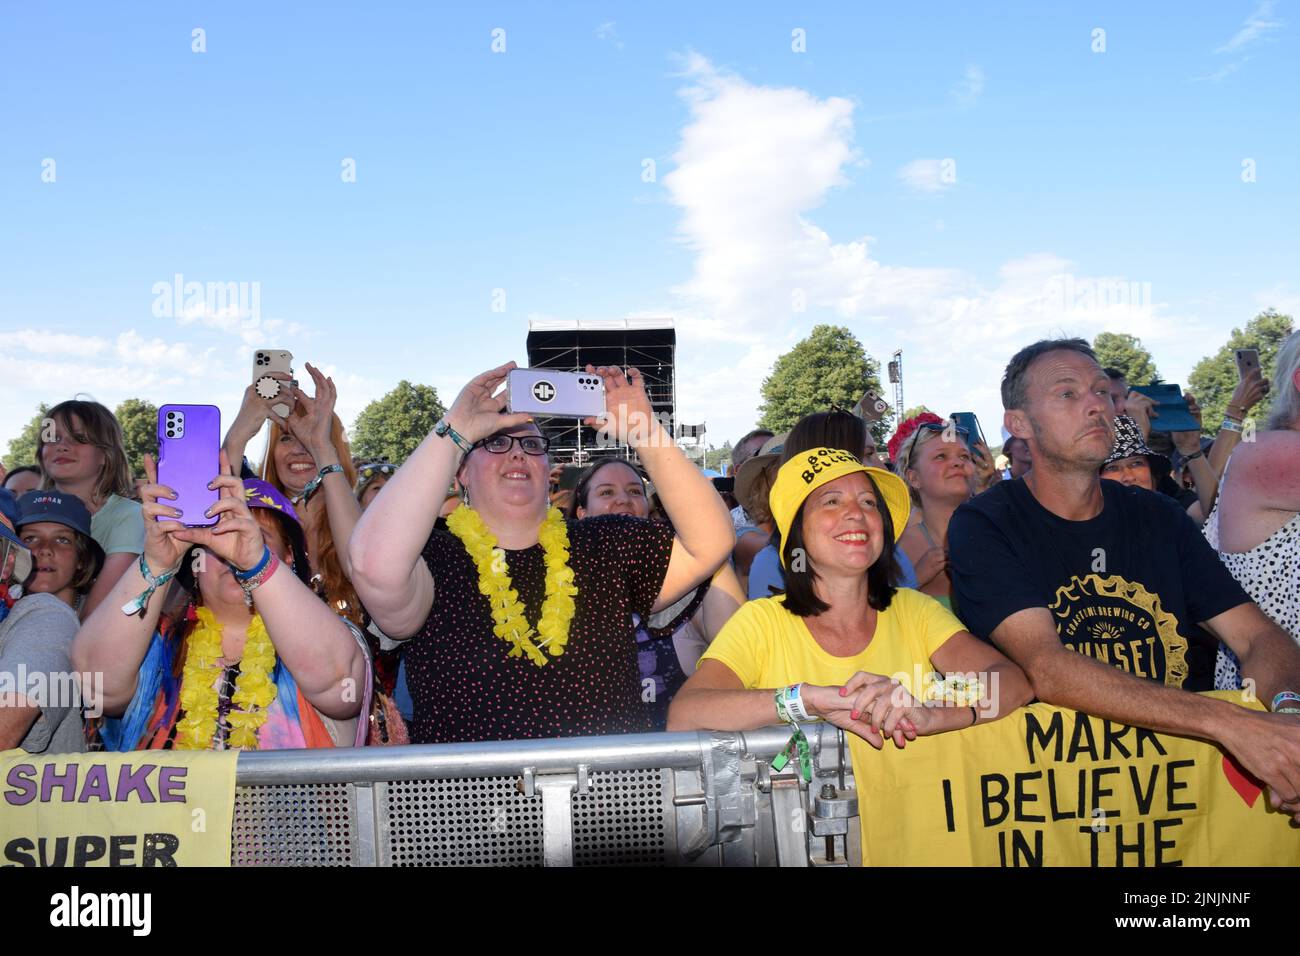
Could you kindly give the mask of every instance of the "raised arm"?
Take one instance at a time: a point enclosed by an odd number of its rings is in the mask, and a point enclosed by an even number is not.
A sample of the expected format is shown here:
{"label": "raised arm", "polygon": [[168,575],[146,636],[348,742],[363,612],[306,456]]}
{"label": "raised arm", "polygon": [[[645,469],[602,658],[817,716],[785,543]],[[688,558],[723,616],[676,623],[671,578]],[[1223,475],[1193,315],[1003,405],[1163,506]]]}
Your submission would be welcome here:
{"label": "raised arm", "polygon": [[[149,599],[143,618],[139,613],[124,614],[121,607],[144,593],[147,586],[136,560],[113,582],[108,593],[78,631],[72,647],[73,668],[77,672],[103,674],[104,712],[111,716],[119,715],[126,709],[135,693],[139,670],[157,626],[168,585],[164,586]],[[190,544],[175,536],[185,528],[175,520],[155,520],[176,518],[178,512],[167,502],[177,496],[171,488],[157,484],[156,459],[146,454],[144,464],[147,480],[139,486],[145,530],[144,558],[154,578],[177,569]]]}
{"label": "raised arm", "polygon": [[[387,483],[358,520],[347,545],[352,583],[364,606],[385,634],[398,640],[411,637],[426,621],[434,599],[434,580],[421,556],[463,453],[450,436],[440,437],[431,432]],[[452,428],[470,444],[499,430],[529,421],[528,414],[501,415],[506,399],[492,394],[516,365],[512,362],[477,376],[461,391],[446,417]]]}
{"label": "raised arm", "polygon": [[[325,468],[341,464],[332,434],[337,391],[332,379],[325,376],[309,363],[304,365],[315,383],[315,394],[312,398],[295,385],[292,391],[298,405],[305,413],[292,415],[286,420],[286,428],[312,456],[318,474]],[[309,505],[324,507],[333,540],[340,543],[337,552],[344,574],[351,580],[351,567],[346,546],[363,512],[343,471],[331,471],[322,479]]]}
{"label": "raised arm", "polygon": [[672,437],[654,415],[638,369],[628,368],[626,375],[616,367],[586,367],[589,373],[600,375],[605,385],[608,418],[604,424],[589,418],[587,422],[635,449],[676,531],[669,566],[654,609],[665,608],[710,577],[730,555],[734,542],[734,528],[725,504],[703,472],[687,459]]}
{"label": "raised arm", "polygon": [[[337,719],[348,719],[359,713],[365,671],[365,653],[345,622],[322,601],[287,567],[282,567],[253,592],[254,608],[260,614],[280,660],[287,667],[305,698],[320,712]],[[233,567],[245,571],[259,564],[266,546],[262,532],[244,500],[242,480],[231,475],[228,462],[223,461],[223,474],[214,482],[222,495],[211,512],[221,518],[213,529],[189,529],[175,533],[178,538],[207,547]]]}
{"label": "raised arm", "polygon": [[230,426],[222,445],[231,461],[237,469],[245,456],[247,446],[258,434],[268,419],[273,419],[286,426],[286,420],[277,416],[270,406],[284,402],[292,403],[293,399],[282,397],[292,378],[288,373],[270,372],[266,374],[283,382],[281,395],[271,400],[264,399],[257,393],[255,384],[250,384],[245,390],[239,411]]}

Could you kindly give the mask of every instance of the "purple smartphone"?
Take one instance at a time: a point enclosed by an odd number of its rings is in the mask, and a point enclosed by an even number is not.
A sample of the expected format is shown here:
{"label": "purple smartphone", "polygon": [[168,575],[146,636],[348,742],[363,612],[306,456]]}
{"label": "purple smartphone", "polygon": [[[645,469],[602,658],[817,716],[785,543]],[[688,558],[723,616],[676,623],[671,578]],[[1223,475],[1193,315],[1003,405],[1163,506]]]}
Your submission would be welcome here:
{"label": "purple smartphone", "polygon": [[220,472],[221,429],[219,408],[209,405],[168,404],[158,409],[158,482],[176,492],[178,499],[164,502],[182,511],[180,522],[188,527],[209,527],[217,524],[217,518],[207,518],[204,512],[218,500],[219,493],[206,487]]}

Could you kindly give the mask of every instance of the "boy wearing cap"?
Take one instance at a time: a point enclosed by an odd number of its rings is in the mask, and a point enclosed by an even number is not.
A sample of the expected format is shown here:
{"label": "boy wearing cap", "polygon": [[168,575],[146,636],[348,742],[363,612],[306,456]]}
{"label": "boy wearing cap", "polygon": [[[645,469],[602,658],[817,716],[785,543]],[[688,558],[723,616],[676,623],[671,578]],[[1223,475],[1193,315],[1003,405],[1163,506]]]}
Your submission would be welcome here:
{"label": "boy wearing cap", "polygon": [[78,498],[55,491],[31,491],[19,500],[12,534],[4,520],[0,520],[0,535],[10,549],[16,540],[26,561],[15,561],[11,581],[24,585],[28,594],[16,602],[0,627],[0,750],[19,747],[32,753],[76,753],[85,750],[79,691],[75,691],[69,652],[80,622],[74,609],[78,600],[89,591],[104,561],[103,549],[90,536],[90,514]]}

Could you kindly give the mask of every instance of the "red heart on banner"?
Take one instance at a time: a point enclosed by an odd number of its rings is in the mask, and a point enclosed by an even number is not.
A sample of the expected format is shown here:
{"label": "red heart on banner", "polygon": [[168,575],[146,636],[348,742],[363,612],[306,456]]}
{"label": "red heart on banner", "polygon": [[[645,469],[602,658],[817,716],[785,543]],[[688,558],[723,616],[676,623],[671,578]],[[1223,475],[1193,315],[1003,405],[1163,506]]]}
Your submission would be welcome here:
{"label": "red heart on banner", "polygon": [[1225,754],[1223,758],[1223,771],[1225,776],[1230,784],[1248,806],[1252,808],[1264,789],[1262,782],[1246,771],[1231,757]]}

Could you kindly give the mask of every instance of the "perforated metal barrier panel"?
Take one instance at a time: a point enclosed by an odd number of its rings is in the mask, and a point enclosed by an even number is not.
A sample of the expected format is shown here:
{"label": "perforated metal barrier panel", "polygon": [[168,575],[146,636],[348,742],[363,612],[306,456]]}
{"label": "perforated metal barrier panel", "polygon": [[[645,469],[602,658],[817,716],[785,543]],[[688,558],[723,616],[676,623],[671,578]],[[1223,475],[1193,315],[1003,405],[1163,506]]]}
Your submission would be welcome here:
{"label": "perforated metal barrier panel", "polygon": [[236,794],[232,832],[232,864],[239,866],[273,865],[278,866],[347,866],[356,864],[354,856],[356,805],[355,787],[342,783],[306,783],[291,785],[238,787]]}
{"label": "perforated metal barrier panel", "polygon": [[380,829],[381,862],[397,866],[540,866],[543,862],[542,796],[525,797],[518,777],[492,777],[475,779],[462,778],[389,782],[379,789],[377,817]]}
{"label": "perforated metal barrier panel", "polygon": [[[771,776],[768,761],[785,746],[787,732],[774,728],[746,734],[663,734],[481,744],[245,753],[239,759],[230,862],[237,866],[515,866],[840,865],[851,856],[844,841],[835,855],[822,853],[830,830],[818,829],[814,850],[789,809],[800,785],[788,775]],[[841,778],[845,768],[833,766],[834,730],[818,724],[808,732],[816,755],[818,788]]]}
{"label": "perforated metal barrier panel", "polygon": [[590,792],[573,796],[574,865],[615,865],[662,866],[670,863],[669,846],[675,847],[675,832],[672,802],[672,772],[661,769],[599,772],[592,775]]}

